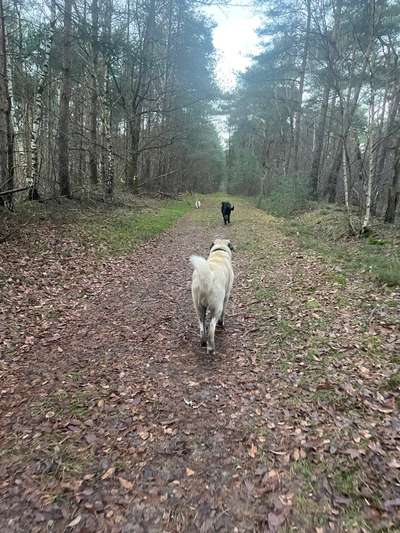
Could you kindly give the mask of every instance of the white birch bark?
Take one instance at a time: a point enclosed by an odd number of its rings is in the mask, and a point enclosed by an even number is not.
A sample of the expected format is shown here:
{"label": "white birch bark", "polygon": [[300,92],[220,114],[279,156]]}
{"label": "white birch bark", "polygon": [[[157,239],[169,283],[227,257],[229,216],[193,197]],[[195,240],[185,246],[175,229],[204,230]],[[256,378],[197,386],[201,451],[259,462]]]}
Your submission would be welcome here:
{"label": "white birch bark", "polygon": [[361,232],[363,234],[367,232],[369,227],[371,212],[372,186],[375,173],[375,137],[374,133],[375,127],[375,96],[374,89],[371,83],[370,94],[369,112],[368,119],[368,171],[365,195],[365,213],[362,225]]}
{"label": "white birch bark", "polygon": [[343,172],[343,180],[344,188],[345,204],[347,212],[348,220],[349,230],[352,235],[355,234],[354,224],[353,223],[351,214],[350,197],[350,190],[349,177],[347,155],[347,141],[344,137],[343,142],[342,158]]}

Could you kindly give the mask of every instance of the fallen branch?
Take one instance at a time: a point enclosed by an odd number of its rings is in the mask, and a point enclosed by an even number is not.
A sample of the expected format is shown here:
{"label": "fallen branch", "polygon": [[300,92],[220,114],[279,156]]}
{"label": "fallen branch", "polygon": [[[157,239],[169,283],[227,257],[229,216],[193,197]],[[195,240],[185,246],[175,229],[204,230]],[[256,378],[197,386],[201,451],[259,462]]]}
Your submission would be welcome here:
{"label": "fallen branch", "polygon": [[165,197],[173,199],[176,199],[177,197],[177,196],[172,194],[161,191],[159,191],[158,194],[161,197]]}
{"label": "fallen branch", "polygon": [[29,186],[24,187],[15,189],[13,189],[9,190],[0,192],[0,197],[3,196],[5,196],[19,192],[25,191],[30,189],[31,187]]}

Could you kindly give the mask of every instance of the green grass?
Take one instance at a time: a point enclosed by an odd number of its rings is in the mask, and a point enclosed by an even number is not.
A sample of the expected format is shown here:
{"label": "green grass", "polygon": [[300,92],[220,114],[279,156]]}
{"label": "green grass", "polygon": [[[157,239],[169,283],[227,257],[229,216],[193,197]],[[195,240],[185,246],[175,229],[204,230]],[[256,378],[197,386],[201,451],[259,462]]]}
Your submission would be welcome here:
{"label": "green grass", "polygon": [[[178,200],[163,200],[146,197],[137,197],[127,194],[116,199],[114,204],[110,206],[100,202],[83,202],[63,199],[58,203],[54,201],[45,203],[29,202],[18,204],[16,212],[12,214],[4,210],[0,210],[0,217],[1,227],[0,236],[10,234],[17,236],[26,234],[28,228],[33,228],[36,249],[41,246],[45,249],[48,244],[42,236],[56,227],[57,235],[63,238],[78,238],[86,246],[90,247],[101,256],[108,255],[122,255],[128,253],[139,243],[148,239],[169,228],[181,217],[193,208],[195,197],[184,197]],[[62,251],[64,256],[72,256],[74,252],[64,247]]]}
{"label": "green grass", "polygon": [[315,531],[317,527],[324,527],[329,521],[330,511],[328,505],[322,500],[318,502],[310,496],[305,493],[301,494],[296,494],[293,501],[293,513],[299,523],[299,527],[289,529],[288,531]]}
{"label": "green grass", "polygon": [[[326,525],[332,515],[331,502],[325,497],[321,497],[321,491],[318,486],[318,480],[321,474],[316,465],[305,458],[293,463],[290,468],[291,478],[296,481],[299,487],[293,499],[293,513],[303,531],[314,531],[315,527]],[[331,480],[332,486],[337,494],[349,499],[348,503],[344,505],[341,511],[340,521],[346,531],[352,528],[369,527],[362,516],[362,510],[360,490],[362,483],[361,474],[357,467],[344,469],[332,469],[333,465],[324,465],[325,472]]]}
{"label": "green grass", "polygon": [[355,470],[338,470],[333,477],[333,484],[337,491],[342,495],[355,498],[359,496],[359,473]]}
{"label": "green grass", "polygon": [[84,391],[79,391],[72,395],[63,390],[59,390],[50,394],[42,400],[33,402],[31,406],[31,411],[33,416],[44,415],[48,413],[53,417],[58,417],[73,416],[77,418],[85,417],[90,409],[90,395]]}
{"label": "green grass", "polygon": [[396,371],[398,372],[395,372],[389,377],[385,383],[384,389],[389,389],[387,390],[395,391],[400,390],[400,371]]}
{"label": "green grass", "polygon": [[163,202],[160,207],[153,209],[145,209],[139,212],[132,209],[119,209],[114,211],[106,218],[100,217],[96,217],[89,219],[83,223],[83,231],[89,238],[97,244],[100,253],[106,255],[121,255],[126,254],[133,250],[136,245],[164,231],[172,226],[177,220],[188,212],[192,208],[192,204],[187,200],[170,200],[172,201]]}
{"label": "green grass", "polygon": [[[291,219],[280,219],[278,223],[280,229],[288,236],[297,238],[304,248],[314,250],[329,261],[339,263],[346,269],[353,271],[361,271],[369,277],[389,286],[400,286],[400,244],[396,235],[396,228],[386,226],[382,224],[377,226],[376,234],[366,239],[348,236],[345,213],[339,209],[321,208]],[[336,281],[340,284],[345,284],[347,279],[341,274]]]}

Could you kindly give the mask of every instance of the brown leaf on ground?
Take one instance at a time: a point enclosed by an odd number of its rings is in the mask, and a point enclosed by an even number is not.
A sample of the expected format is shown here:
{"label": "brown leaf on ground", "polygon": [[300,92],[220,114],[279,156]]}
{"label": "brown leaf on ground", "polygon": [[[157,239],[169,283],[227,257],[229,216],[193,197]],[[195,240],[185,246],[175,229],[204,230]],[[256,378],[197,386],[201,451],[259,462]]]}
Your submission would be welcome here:
{"label": "brown leaf on ground", "polygon": [[129,491],[133,490],[134,486],[132,482],[129,481],[124,478],[120,477],[118,477],[119,482],[121,486],[125,489]]}
{"label": "brown leaf on ground", "polygon": [[[378,285],[361,275],[349,272],[309,250],[281,231],[285,224],[238,199],[234,223],[222,228],[214,196],[204,201],[204,208],[187,216],[168,231],[148,241],[125,256],[99,257],[88,242],[81,241],[75,224],[68,229],[41,222],[10,244],[3,242],[0,251],[0,490],[0,532],[42,531],[47,526],[62,532],[80,516],[76,531],[125,531],[138,523],[143,531],[254,531],[277,530],[314,531],[323,519],[325,531],[346,531],[350,522],[354,530],[378,530],[399,522],[398,487],[399,467],[399,408],[395,377],[400,349],[399,290]],[[210,242],[221,232],[238,245],[233,258],[235,280],[224,329],[216,333],[216,354],[210,358],[201,346],[190,294],[192,270],[185,258],[194,253],[207,255]],[[111,225],[112,209],[103,222]]]}
{"label": "brown leaf on ground", "polygon": [[116,468],[114,467],[110,467],[101,477],[102,480],[106,480],[110,478],[114,475]]}
{"label": "brown leaf on ground", "polygon": [[249,456],[254,459],[256,456],[258,451],[256,446],[252,443],[248,453],[249,453]]}

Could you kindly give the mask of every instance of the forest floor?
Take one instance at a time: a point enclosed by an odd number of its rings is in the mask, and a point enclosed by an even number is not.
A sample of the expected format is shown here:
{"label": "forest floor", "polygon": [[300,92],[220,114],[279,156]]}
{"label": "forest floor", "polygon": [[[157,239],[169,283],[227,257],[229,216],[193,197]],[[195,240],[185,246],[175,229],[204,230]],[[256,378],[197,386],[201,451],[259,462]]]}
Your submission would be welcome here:
{"label": "forest floor", "polygon": [[[217,196],[207,198],[202,208],[185,215],[171,228],[125,254],[103,255],[83,243],[78,235],[60,233],[57,227],[47,227],[34,237],[26,232],[1,246],[1,252],[0,465],[0,531],[148,532],[367,531],[400,531],[400,335],[399,290],[379,284],[361,274],[348,271],[309,248],[302,248],[296,238],[283,232],[278,221],[243,201],[236,202],[230,227],[223,227]],[[207,356],[201,347],[190,294],[192,253],[206,255],[215,236],[228,236],[237,248],[232,261],[236,277],[224,331],[217,332],[215,357]]]}

